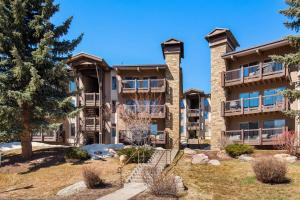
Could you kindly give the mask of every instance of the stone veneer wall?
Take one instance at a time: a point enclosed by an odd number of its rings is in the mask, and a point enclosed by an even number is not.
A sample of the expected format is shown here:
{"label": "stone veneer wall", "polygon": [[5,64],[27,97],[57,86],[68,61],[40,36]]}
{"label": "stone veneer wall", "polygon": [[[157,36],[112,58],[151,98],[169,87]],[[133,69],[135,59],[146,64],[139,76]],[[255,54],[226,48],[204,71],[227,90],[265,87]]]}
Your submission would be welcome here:
{"label": "stone veneer wall", "polygon": [[226,100],[225,91],[221,84],[221,73],[226,70],[226,65],[225,60],[221,58],[222,55],[227,52],[228,45],[225,43],[219,45],[211,47],[211,120],[210,124],[211,130],[211,149],[214,150],[220,149],[221,145],[221,132],[226,130],[226,123],[225,118],[221,116],[222,112],[221,108],[222,106],[222,102]]}
{"label": "stone veneer wall", "polygon": [[172,141],[170,141],[169,145],[173,144],[175,148],[176,147],[179,147],[180,139],[180,98],[181,93],[180,88],[181,88],[180,69],[180,61],[181,57],[179,52],[174,52],[170,53],[165,53],[165,61],[168,66],[168,68],[166,71],[167,86],[166,101],[166,106],[168,111],[166,119],[166,130],[169,134],[169,136]]}

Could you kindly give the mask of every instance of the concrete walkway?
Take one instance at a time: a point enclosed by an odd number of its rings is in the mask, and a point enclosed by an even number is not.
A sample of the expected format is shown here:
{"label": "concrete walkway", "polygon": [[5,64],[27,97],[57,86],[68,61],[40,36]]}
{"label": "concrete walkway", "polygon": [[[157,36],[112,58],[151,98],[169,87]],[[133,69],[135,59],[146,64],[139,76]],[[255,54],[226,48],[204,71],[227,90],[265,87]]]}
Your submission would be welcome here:
{"label": "concrete walkway", "polygon": [[147,188],[145,184],[143,183],[126,183],[123,188],[116,191],[112,193],[102,197],[96,200],[127,200],[146,190]]}

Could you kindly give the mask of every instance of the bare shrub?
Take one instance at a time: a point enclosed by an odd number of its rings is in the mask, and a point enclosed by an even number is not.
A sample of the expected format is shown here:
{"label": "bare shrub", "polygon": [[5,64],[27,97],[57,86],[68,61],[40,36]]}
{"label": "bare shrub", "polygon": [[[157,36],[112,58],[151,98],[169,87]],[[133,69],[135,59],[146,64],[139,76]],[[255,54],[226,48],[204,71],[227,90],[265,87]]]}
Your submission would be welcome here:
{"label": "bare shrub", "polygon": [[282,183],[287,181],[288,180],[285,176],[287,172],[287,168],[286,163],[283,162],[276,159],[272,157],[263,157],[265,158],[258,159],[254,162],[252,167],[257,179],[258,180],[264,183]]}
{"label": "bare shrub", "polygon": [[84,167],[82,173],[84,181],[87,187],[87,188],[92,189],[102,187],[106,186],[105,185],[104,181],[102,180],[94,168],[88,167]]}
{"label": "bare shrub", "polygon": [[297,134],[293,131],[287,131],[280,134],[276,137],[276,144],[275,146],[279,149],[287,151],[288,154],[292,155],[296,155],[297,151],[296,143],[297,138]]}
{"label": "bare shrub", "polygon": [[178,193],[176,185],[175,176],[166,174],[160,173],[160,170],[156,167],[146,167],[143,171],[142,176],[144,181],[149,188],[151,193],[154,195],[159,196],[166,196],[164,195],[178,197]]}

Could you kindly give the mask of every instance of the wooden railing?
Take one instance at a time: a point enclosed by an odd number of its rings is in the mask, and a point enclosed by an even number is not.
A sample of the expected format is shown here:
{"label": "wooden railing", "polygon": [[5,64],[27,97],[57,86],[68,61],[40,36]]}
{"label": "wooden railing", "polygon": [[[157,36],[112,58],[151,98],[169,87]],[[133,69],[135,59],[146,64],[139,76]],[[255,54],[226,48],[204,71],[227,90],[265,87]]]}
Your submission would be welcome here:
{"label": "wooden railing", "polygon": [[41,131],[43,130],[39,131],[33,132],[32,137],[32,141],[37,142],[63,142],[64,138],[64,132],[62,130],[52,131]]}
{"label": "wooden railing", "polygon": [[137,114],[150,114],[151,117],[156,118],[164,118],[166,116],[166,112],[165,105],[124,105],[125,112],[129,112]]}
{"label": "wooden railing", "polygon": [[83,98],[83,105],[86,106],[99,106],[99,93],[84,93],[82,94]]}
{"label": "wooden railing", "polygon": [[278,140],[278,136],[288,130],[288,128],[286,127],[280,127],[278,128],[264,128],[254,129],[234,130],[224,131],[222,135],[222,139],[225,140],[230,143],[238,143],[254,145],[275,145]]}
{"label": "wooden railing", "polygon": [[164,79],[151,79],[139,80],[135,79],[133,80],[122,80],[122,92],[125,93],[145,92],[165,92],[166,88],[166,80]]}
{"label": "wooden railing", "polygon": [[100,129],[100,124],[99,117],[84,117],[82,123],[82,127],[83,131],[99,131]]}
{"label": "wooden railing", "polygon": [[188,130],[200,130],[200,122],[187,122],[187,126]]}
{"label": "wooden railing", "polygon": [[[148,137],[146,134],[145,136],[145,140],[148,141],[149,141],[153,144],[166,144],[166,142],[167,136],[165,131],[157,131],[154,133],[148,133]],[[133,133],[129,130],[122,130],[121,132],[120,130],[119,140],[120,142],[131,143],[133,142],[134,138]]]}
{"label": "wooden railing", "polygon": [[199,116],[201,111],[200,109],[188,109],[187,112],[188,116],[191,117]]}
{"label": "wooden railing", "polygon": [[223,116],[229,116],[247,114],[264,112],[283,111],[289,109],[289,103],[288,99],[279,94],[275,94],[273,95],[264,95],[266,96],[259,95],[258,97],[246,98],[237,99],[237,100],[226,101],[222,103]]}
{"label": "wooden railing", "polygon": [[231,70],[224,72],[222,72],[221,80],[222,84],[223,87],[228,86],[236,85],[246,83],[253,82],[266,79],[270,79],[274,78],[287,76],[289,75],[288,70],[289,69],[280,63],[272,62],[270,62],[266,63],[262,62],[261,63],[254,65],[246,67],[242,67],[238,69]]}

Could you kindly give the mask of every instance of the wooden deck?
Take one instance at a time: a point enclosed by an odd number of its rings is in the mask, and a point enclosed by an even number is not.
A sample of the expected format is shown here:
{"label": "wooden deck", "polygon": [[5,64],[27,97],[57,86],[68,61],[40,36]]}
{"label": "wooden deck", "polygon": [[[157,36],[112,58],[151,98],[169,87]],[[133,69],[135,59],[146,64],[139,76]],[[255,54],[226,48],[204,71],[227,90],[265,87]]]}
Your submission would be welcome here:
{"label": "wooden deck", "polygon": [[247,144],[256,146],[257,145],[276,145],[278,142],[278,136],[288,130],[288,128],[287,127],[284,127],[280,128],[261,128],[257,129],[239,130],[234,130],[224,131],[222,134],[222,139],[228,141],[226,142],[232,143]]}
{"label": "wooden deck", "polygon": [[121,87],[122,85],[120,92],[123,93],[150,93],[148,92],[157,93],[164,93],[166,90],[166,80],[164,79],[153,79],[139,80],[136,79],[132,80],[122,80],[121,83]]}
{"label": "wooden deck", "polygon": [[280,79],[280,80],[289,78],[289,72],[287,67],[278,63],[272,62],[265,63],[261,62],[259,64],[247,67],[242,67],[238,69],[231,70],[224,72],[222,72],[221,77],[222,88],[223,87],[229,87],[241,85],[246,85],[259,84],[260,82],[276,80],[276,79]]}

